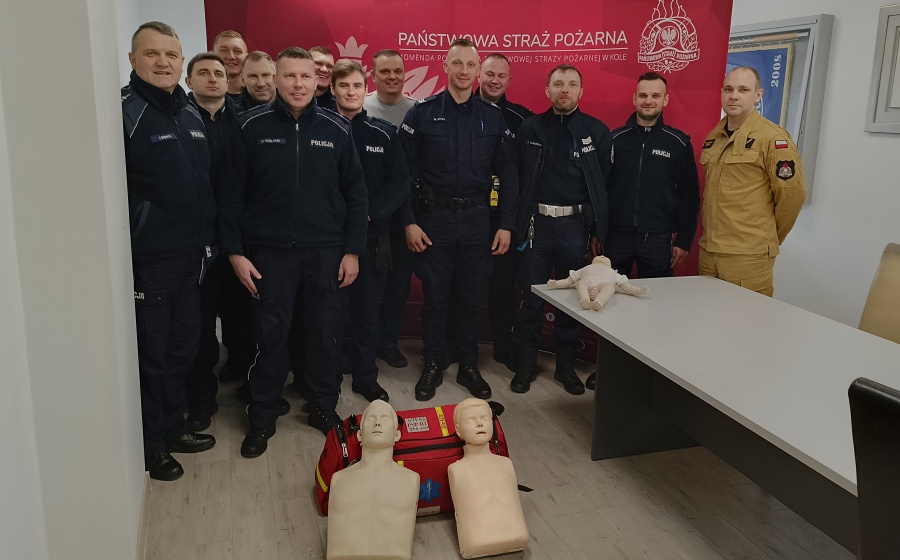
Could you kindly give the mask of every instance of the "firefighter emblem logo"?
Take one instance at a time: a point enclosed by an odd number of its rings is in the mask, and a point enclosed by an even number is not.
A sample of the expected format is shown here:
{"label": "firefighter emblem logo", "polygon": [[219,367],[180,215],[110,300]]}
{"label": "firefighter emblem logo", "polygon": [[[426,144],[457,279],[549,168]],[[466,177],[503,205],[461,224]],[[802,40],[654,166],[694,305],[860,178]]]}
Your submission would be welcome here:
{"label": "firefighter emblem logo", "polygon": [[794,177],[795,173],[795,163],[791,160],[786,161],[778,161],[776,164],[777,170],[777,174],[778,178],[786,181]]}
{"label": "firefighter emblem logo", "polygon": [[662,73],[669,73],[682,70],[691,62],[699,59],[700,51],[697,32],[695,27],[678,0],[660,0],[654,10],[652,19],[648,21],[642,33],[638,55],[638,61],[647,65],[650,70]]}

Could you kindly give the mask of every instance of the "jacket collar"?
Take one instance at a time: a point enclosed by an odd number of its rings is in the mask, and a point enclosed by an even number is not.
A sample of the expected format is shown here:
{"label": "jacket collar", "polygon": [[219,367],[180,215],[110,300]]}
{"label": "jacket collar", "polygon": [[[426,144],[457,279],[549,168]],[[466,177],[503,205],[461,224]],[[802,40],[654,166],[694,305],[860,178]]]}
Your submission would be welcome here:
{"label": "jacket collar", "polygon": [[171,93],[150,84],[141,79],[133,69],[130,76],[130,85],[135,92],[143,99],[156,109],[166,114],[174,116],[178,110],[186,106],[188,100],[186,94],[179,84]]}
{"label": "jacket collar", "polygon": [[[631,126],[638,129],[648,128],[644,126],[637,123],[637,117],[635,111],[628,119],[626,123],[627,126]],[[653,126],[649,128],[655,129],[661,128],[664,124],[664,118],[661,112],[656,122]]]}
{"label": "jacket collar", "polygon": [[721,136],[726,139],[726,147],[729,142],[733,142],[732,150],[735,155],[740,155],[744,153],[748,137],[760,117],[758,111],[754,110],[748,116],[738,129],[734,131],[730,138],[728,136],[725,130],[727,123],[727,117],[722,119],[716,128],[716,134]]}
{"label": "jacket collar", "polygon": [[319,110],[317,104],[315,96],[314,95],[310,103],[303,112],[298,119],[295,119],[287,106],[277,92],[274,101],[269,104],[277,115],[290,121],[291,122],[299,122],[309,120]]}
{"label": "jacket collar", "polygon": [[[188,102],[196,108],[201,114],[205,116],[209,115],[208,110],[197,102],[193,92],[187,92]],[[226,111],[231,111],[234,102],[226,95],[223,104],[216,112],[216,117],[217,121]]]}

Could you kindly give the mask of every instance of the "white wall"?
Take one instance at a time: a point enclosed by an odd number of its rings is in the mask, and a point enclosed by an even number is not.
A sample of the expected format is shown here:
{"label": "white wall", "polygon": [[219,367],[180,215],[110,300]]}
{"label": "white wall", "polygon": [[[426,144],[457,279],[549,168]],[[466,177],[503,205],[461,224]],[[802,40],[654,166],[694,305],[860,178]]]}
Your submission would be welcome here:
{"label": "white wall", "polygon": [[4,387],[0,394],[0,445],[4,450],[0,457],[0,548],[9,558],[47,559],[46,538],[38,470],[38,465],[28,360],[25,344],[25,331],[12,201],[12,185],[9,173],[8,140],[4,115],[2,67],[0,65],[0,263],[0,337],[0,369]]}
{"label": "white wall", "polygon": [[0,400],[0,557],[34,560],[126,559],[135,557],[143,481],[143,461],[130,262],[120,104],[116,0],[58,0],[49,4],[14,0],[0,3],[0,262],[0,351],[3,385]]}
{"label": "white wall", "polygon": [[900,242],[900,135],[866,133],[864,127],[874,52],[879,6],[889,3],[884,0],[829,1],[801,0],[758,0],[754,2],[734,2],[732,25],[739,25],[825,13],[835,16],[827,79],[815,182],[811,203],[804,208],[794,229],[787,238],[775,266],[775,297],[787,302],[852,326],[857,326],[867,294],[884,246],[889,242]]}

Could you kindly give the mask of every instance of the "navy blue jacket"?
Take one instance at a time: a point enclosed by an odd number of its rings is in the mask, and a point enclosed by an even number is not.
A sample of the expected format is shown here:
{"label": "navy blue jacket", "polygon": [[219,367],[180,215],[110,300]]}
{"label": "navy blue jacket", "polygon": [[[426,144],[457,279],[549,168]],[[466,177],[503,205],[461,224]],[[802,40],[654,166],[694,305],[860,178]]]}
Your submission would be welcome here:
{"label": "navy blue jacket", "polygon": [[210,179],[214,193],[218,194],[218,181],[221,175],[225,153],[225,149],[228,136],[234,125],[237,113],[237,107],[235,103],[230,97],[226,96],[224,104],[216,113],[216,120],[212,120],[209,112],[198,104],[192,93],[188,93],[189,102],[196,108],[204,123],[210,154]]}
{"label": "navy blue jacket", "polygon": [[399,130],[412,178],[421,180],[423,184],[433,188],[437,196],[453,198],[482,198],[487,204],[492,187],[492,175],[498,176],[500,181],[501,229],[515,229],[515,211],[518,192],[518,178],[510,142],[511,136],[501,110],[491,103],[473,95],[464,104],[458,105],[447,90],[417,103],[408,112]]}
{"label": "navy blue jacket", "polygon": [[203,121],[179,85],[171,94],[145,82],[132,72],[129,85],[121,89],[132,254],[135,258],[166,257],[194,252],[214,243],[215,203],[209,177],[210,156]]}
{"label": "navy blue jacket", "polygon": [[610,226],[613,230],[649,233],[677,233],[674,244],[689,252],[697,227],[699,208],[699,181],[693,149],[688,135],[665,124],[661,114],[654,127],[644,127],[637,124],[636,115],[632,114],[626,125],[612,132],[615,156],[609,188]]}
{"label": "navy blue jacket", "polygon": [[404,152],[400,142],[396,127],[388,121],[370,116],[363,110],[350,121],[354,143],[363,169],[368,196],[368,238],[376,238],[389,232],[392,213],[404,205],[410,197],[410,177]]}
{"label": "navy blue jacket", "polygon": [[[501,110],[510,133],[514,139],[522,123],[528,118],[534,115],[534,112],[522,105],[510,102],[505,94],[495,103]],[[475,94],[481,97],[480,90]]]}
{"label": "navy blue jacket", "polygon": [[[599,120],[576,109],[568,125],[572,138],[573,149],[569,157],[580,162],[584,175],[594,215],[594,227],[592,233],[602,244],[606,238],[608,226],[608,210],[607,190],[612,164],[612,144],[610,132],[607,126]],[[527,119],[520,128],[516,140],[520,182],[520,192],[516,223],[518,232],[524,232],[530,216],[534,213],[534,200],[544,163],[543,152],[547,140],[546,132],[549,119],[561,118],[551,110]]]}
{"label": "navy blue jacket", "polygon": [[278,94],[273,102],[240,114],[228,142],[228,155],[220,188],[220,209],[219,232],[224,255],[243,254],[245,246],[255,244],[282,248],[342,246],[345,253],[361,255],[366,247],[367,213],[367,195],[363,174],[346,119],[318,108],[314,99],[300,117],[295,120]]}

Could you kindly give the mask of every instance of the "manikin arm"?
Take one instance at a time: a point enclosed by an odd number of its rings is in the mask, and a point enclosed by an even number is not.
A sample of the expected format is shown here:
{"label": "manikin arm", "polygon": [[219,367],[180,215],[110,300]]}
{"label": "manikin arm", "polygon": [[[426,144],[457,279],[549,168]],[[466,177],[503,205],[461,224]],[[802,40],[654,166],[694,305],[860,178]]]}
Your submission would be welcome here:
{"label": "manikin arm", "polygon": [[548,289],[561,289],[573,287],[577,283],[570,277],[566,277],[568,278],[557,280],[553,279],[549,279],[547,283]]}
{"label": "manikin arm", "polygon": [[617,285],[617,289],[622,292],[633,296],[645,295],[650,293],[650,288],[647,286],[633,286],[628,282],[624,282]]}

